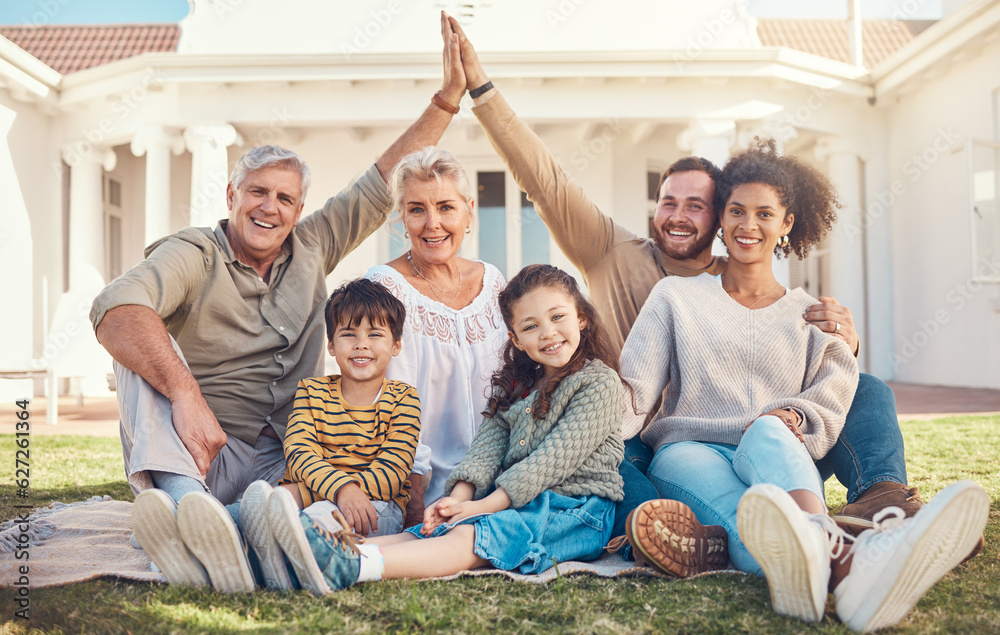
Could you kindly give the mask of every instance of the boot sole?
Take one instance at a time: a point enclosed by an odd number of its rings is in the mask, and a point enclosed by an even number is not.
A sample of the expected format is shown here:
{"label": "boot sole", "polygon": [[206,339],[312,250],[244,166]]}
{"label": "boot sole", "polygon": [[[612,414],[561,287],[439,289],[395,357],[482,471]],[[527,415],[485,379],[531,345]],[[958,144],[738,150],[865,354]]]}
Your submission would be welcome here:
{"label": "boot sole", "polygon": [[184,542],[205,568],[215,590],[222,593],[253,592],[256,585],[244,552],[238,531],[228,511],[208,493],[194,492],[184,496],[178,506],[177,525]]}
{"label": "boot sole", "polygon": [[[932,585],[963,561],[981,537],[988,520],[990,502],[988,494],[976,484],[966,480],[949,486],[936,497],[935,501],[944,496],[943,509],[934,516],[915,544],[906,560],[883,574],[894,578],[893,585],[876,585],[870,590],[854,613],[845,623],[852,629],[858,631],[872,631],[898,624]],[[920,522],[919,513],[909,522]]]}
{"label": "boot sole", "polygon": [[279,487],[272,492],[267,505],[267,516],[272,534],[293,567],[302,587],[319,596],[329,594],[331,590],[316,562],[299,519],[299,511],[291,494],[283,488]]}
{"label": "boot sole", "polygon": [[166,577],[168,583],[193,586],[202,586],[211,584],[207,571],[184,543],[178,528],[174,501],[165,492],[155,489],[142,491],[136,498],[132,510],[132,522],[134,534],[141,548]]}
{"label": "boot sole", "polygon": [[292,584],[283,557],[281,548],[271,532],[268,516],[267,502],[273,488],[266,482],[259,481],[249,486],[242,498],[240,518],[243,534],[257,555],[266,587],[273,590],[291,590]]}
{"label": "boot sole", "polygon": [[662,499],[644,503],[630,513],[626,523],[626,533],[636,555],[636,559],[670,575],[683,578],[706,572],[724,569],[728,564],[727,533],[722,527],[713,525],[707,526],[701,525],[690,508],[679,501]]}
{"label": "boot sole", "polygon": [[742,542],[764,572],[767,581],[773,609],[780,614],[797,618],[807,622],[820,622],[824,617],[827,594],[828,576],[815,569],[817,559],[809,557],[800,539],[801,534],[811,529],[802,511],[783,490],[771,485],[756,485],[747,491],[740,500],[737,515],[738,530]]}

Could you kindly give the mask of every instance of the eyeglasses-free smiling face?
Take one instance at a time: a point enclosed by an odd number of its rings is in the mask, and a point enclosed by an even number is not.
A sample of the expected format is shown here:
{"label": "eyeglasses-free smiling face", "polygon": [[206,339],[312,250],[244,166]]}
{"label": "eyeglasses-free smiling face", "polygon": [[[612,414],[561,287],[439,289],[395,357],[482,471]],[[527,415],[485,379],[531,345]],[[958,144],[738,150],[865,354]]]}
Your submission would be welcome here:
{"label": "eyeglasses-free smiling face", "polygon": [[387,326],[378,323],[372,324],[365,317],[360,322],[352,326],[343,324],[338,325],[328,346],[330,354],[335,357],[344,378],[360,383],[381,380],[391,359],[401,351],[401,341],[393,339],[392,333]]}
{"label": "eyeglasses-free smiling face", "polygon": [[557,370],[569,362],[579,345],[582,330],[587,326],[586,318],[578,314],[573,298],[560,289],[549,287],[539,287],[525,294],[513,306],[512,332],[507,333],[516,348],[526,353],[531,359],[544,367],[545,376],[549,377]]}
{"label": "eyeglasses-free smiling face", "polygon": [[700,171],[674,172],[665,179],[660,189],[658,204],[652,223],[655,242],[665,255],[675,260],[711,259],[711,247],[717,220],[713,207],[715,183],[707,173]]}
{"label": "eyeglasses-free smiling face", "polygon": [[421,264],[442,264],[456,257],[471,221],[471,202],[465,199],[452,180],[448,178],[425,180],[410,178],[405,183],[402,216],[403,224],[411,242],[411,253]]}
{"label": "eyeglasses-free smiling face", "polygon": [[781,203],[777,191],[771,186],[759,183],[748,183],[736,187],[732,191],[723,213],[721,224],[724,236],[724,241],[730,253],[730,257],[744,263],[763,261],[770,262],[779,239],[791,230],[795,215],[786,213],[786,209]]}
{"label": "eyeglasses-free smiling face", "polygon": [[229,209],[229,221],[227,227],[227,235],[238,258],[246,264],[256,268],[260,265],[269,266],[280,252],[283,243],[297,223],[303,208],[301,176],[299,172],[276,167],[267,167],[247,174],[238,188],[227,186],[227,205]]}

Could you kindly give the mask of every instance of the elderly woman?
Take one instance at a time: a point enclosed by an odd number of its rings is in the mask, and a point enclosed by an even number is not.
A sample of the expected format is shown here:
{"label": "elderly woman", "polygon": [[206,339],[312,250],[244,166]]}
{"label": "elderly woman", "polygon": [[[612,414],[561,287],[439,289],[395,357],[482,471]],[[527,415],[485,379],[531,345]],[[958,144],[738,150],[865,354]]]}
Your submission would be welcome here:
{"label": "elderly woman", "polygon": [[[387,376],[417,387],[421,404],[421,444],[416,453],[414,475],[431,474],[422,499],[429,504],[442,496],[445,481],[466,453],[479,426],[486,406],[490,376],[500,366],[498,352],[506,336],[496,297],[506,284],[500,272],[490,264],[458,256],[465,237],[471,232],[475,202],[472,187],[464,170],[449,152],[431,147],[405,157],[396,167],[389,182],[394,204],[393,221],[401,223],[411,246],[407,253],[384,265],[371,268],[366,276],[384,286],[407,307],[401,352],[389,365]],[[411,506],[407,519],[415,517],[416,510]]]}

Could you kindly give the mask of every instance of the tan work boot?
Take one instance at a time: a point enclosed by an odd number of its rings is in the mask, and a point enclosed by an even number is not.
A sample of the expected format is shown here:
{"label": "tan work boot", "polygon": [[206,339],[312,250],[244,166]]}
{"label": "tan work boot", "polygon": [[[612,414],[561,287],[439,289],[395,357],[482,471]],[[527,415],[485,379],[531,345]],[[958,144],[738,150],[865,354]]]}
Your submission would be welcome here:
{"label": "tan work boot", "polygon": [[727,534],[723,527],[714,525],[704,526],[699,523],[693,511],[683,503],[674,500],[660,499],[645,502],[631,512],[626,520],[626,535],[638,563],[645,564],[670,575],[683,578],[709,571],[724,569],[728,565]]}

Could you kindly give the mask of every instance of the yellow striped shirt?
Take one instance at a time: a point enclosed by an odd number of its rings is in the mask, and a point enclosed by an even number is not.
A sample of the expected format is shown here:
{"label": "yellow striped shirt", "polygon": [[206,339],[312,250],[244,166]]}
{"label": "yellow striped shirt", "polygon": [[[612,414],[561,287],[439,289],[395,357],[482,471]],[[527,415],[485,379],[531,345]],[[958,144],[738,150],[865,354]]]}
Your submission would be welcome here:
{"label": "yellow striped shirt", "polygon": [[297,483],[305,505],[324,499],[335,503],[336,492],[347,483],[356,482],[371,500],[394,501],[405,509],[410,493],[408,477],[412,470],[420,429],[420,408],[417,390],[404,382],[384,379],[380,396],[374,404],[358,406],[347,403],[342,395],[340,375],[307,378],[299,382],[284,441],[284,449],[287,465],[283,483]]}

